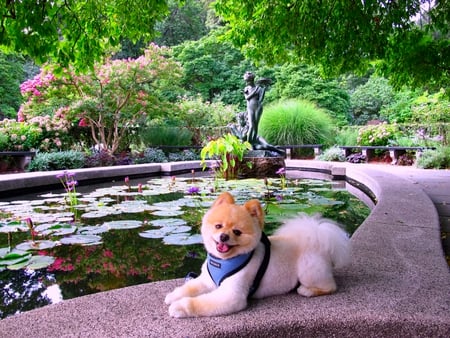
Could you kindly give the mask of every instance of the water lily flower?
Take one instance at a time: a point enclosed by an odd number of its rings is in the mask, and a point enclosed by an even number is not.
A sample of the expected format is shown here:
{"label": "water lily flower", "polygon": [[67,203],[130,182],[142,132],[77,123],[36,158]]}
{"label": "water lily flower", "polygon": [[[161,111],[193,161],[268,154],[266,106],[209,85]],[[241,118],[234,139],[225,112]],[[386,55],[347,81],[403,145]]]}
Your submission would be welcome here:
{"label": "water lily flower", "polygon": [[279,175],[283,175],[287,172],[286,171],[284,167],[281,167],[281,168],[277,170],[276,174]]}
{"label": "water lily flower", "polygon": [[196,186],[191,186],[193,187],[189,187],[189,189],[187,191],[188,194],[193,195],[198,194],[200,192],[200,188]]}

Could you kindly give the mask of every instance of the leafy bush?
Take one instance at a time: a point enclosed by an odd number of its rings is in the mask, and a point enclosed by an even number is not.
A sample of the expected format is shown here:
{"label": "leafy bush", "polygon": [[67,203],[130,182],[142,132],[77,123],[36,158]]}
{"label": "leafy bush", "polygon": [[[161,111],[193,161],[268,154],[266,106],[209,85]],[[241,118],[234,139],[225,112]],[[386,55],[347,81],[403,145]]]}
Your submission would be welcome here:
{"label": "leafy bush", "polygon": [[85,158],[85,167],[97,167],[108,166],[112,166],[116,164],[116,158],[106,150],[102,150],[94,152]]}
{"label": "leafy bush", "polygon": [[339,130],[338,130],[335,137],[335,143],[339,145],[346,146],[352,146],[357,144],[358,132],[358,130],[354,128],[343,128]]}
{"label": "leafy bush", "polygon": [[277,145],[314,144],[331,144],[333,139],[333,122],[330,116],[323,110],[316,107],[312,102],[297,100],[289,100],[270,105],[266,108],[262,116],[259,127],[259,134],[272,144]]}
{"label": "leafy bush", "polygon": [[419,158],[416,164],[417,167],[425,169],[443,169],[450,168],[450,147],[439,147],[434,150],[430,150],[432,149],[425,150]]}
{"label": "leafy bush", "polygon": [[355,153],[346,157],[346,161],[352,163],[365,163],[366,161],[366,156],[361,153]]}
{"label": "leafy bush", "polygon": [[184,150],[181,152],[173,153],[169,153],[168,158],[168,159],[170,162],[181,161],[190,161],[199,160],[200,158],[200,156],[194,152],[190,150]]}
{"label": "leafy bush", "polygon": [[160,163],[167,162],[168,160],[165,154],[161,149],[155,148],[147,148],[142,155],[136,158],[135,158],[134,162],[138,164],[147,163]]}
{"label": "leafy bush", "polygon": [[30,171],[42,171],[61,170],[83,168],[85,161],[85,157],[84,153],[76,151],[60,151],[62,152],[44,153],[38,153],[30,163],[27,170]]}
{"label": "leafy bush", "polygon": [[342,149],[336,146],[335,146],[325,150],[324,152],[317,157],[318,160],[327,161],[335,161],[344,162],[346,159],[344,154],[343,153]]}
{"label": "leafy bush", "polygon": [[399,130],[397,124],[391,124],[383,123],[376,125],[369,125],[364,127],[359,130],[357,141],[357,145],[374,146],[387,146],[391,140],[397,137]]}
{"label": "leafy bush", "polygon": [[353,124],[362,125],[371,120],[378,119],[380,115],[381,108],[385,105],[389,105],[393,100],[393,89],[389,84],[387,79],[379,77],[373,76],[363,85],[357,87],[351,96],[351,106],[353,118],[354,119]]}
{"label": "leafy bush", "polygon": [[275,68],[275,73],[276,81],[266,97],[267,102],[271,102],[290,99],[300,99],[313,102],[330,114],[338,126],[345,125],[350,121],[350,98],[348,92],[340,86],[336,80],[324,79],[321,77],[319,67],[287,63],[282,66]]}

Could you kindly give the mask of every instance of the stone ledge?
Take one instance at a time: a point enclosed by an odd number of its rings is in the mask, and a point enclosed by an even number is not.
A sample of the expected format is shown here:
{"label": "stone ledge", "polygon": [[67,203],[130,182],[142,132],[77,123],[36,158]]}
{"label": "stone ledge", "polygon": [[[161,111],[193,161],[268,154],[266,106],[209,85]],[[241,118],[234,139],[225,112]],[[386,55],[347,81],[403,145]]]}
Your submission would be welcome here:
{"label": "stone ledge", "polygon": [[327,337],[331,336],[348,337],[378,337],[382,336],[423,337],[447,337],[450,331],[450,297],[447,292],[450,288],[450,274],[441,250],[438,216],[431,200],[418,186],[391,174],[361,165],[323,163],[314,161],[297,161],[285,163],[289,166],[333,168],[345,166],[346,177],[362,182],[376,194],[378,202],[369,216],[352,237],[353,259],[351,265],[336,272],[338,292],[332,295],[313,298],[303,298],[293,293],[251,302],[247,309],[235,314],[218,318],[173,319],[168,316],[167,307],[163,302],[165,294],[184,281],[176,280],[145,284],[81,297],[20,314],[0,321],[1,336],[28,337],[82,336],[91,337],[231,337],[244,336],[248,337],[301,336]]}

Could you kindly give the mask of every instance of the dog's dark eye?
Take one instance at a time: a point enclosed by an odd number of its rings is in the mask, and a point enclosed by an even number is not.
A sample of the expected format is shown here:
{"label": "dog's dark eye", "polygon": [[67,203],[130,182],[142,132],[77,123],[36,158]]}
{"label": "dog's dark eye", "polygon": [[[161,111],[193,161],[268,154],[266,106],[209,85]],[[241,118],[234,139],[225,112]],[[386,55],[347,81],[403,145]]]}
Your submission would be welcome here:
{"label": "dog's dark eye", "polygon": [[235,229],[234,228],[233,232],[236,236],[240,236],[242,233],[242,231]]}
{"label": "dog's dark eye", "polygon": [[217,229],[221,229],[222,228],[222,224],[216,224],[215,227]]}

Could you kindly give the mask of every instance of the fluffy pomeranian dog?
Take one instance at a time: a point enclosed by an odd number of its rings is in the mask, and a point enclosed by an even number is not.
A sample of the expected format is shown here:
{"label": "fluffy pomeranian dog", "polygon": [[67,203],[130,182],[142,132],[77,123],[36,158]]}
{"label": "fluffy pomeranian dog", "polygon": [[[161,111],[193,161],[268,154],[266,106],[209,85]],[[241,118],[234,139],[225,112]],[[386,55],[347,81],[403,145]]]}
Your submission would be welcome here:
{"label": "fluffy pomeranian dog", "polygon": [[311,217],[305,215],[289,220],[277,230],[275,234],[267,238],[263,232],[264,220],[264,212],[258,200],[251,200],[242,205],[237,205],[232,195],[226,192],[220,195],[203,217],[201,231],[203,240],[208,256],[202,267],[200,276],[190,280],[167,295],[164,302],[169,305],[169,314],[173,317],[214,316],[230,314],[246,308],[248,297],[260,298],[287,293],[296,288],[299,295],[309,297],[330,294],[337,290],[333,274],[333,267],[341,267],[348,263],[350,256],[349,236],[332,221],[316,216]]}

